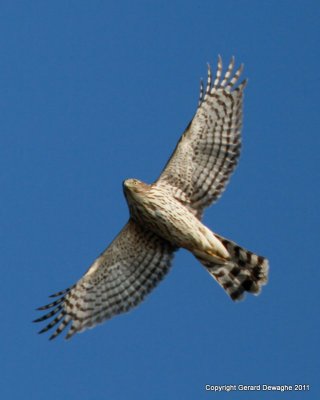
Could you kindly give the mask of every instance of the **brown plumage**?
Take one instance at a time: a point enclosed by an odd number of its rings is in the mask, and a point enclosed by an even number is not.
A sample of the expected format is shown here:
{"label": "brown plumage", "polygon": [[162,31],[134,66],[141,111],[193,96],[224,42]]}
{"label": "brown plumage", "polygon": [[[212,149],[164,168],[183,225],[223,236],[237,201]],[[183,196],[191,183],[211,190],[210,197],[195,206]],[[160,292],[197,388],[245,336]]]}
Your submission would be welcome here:
{"label": "brown plumage", "polygon": [[52,296],[59,298],[46,306],[38,308],[49,312],[35,321],[39,322],[54,317],[52,321],[40,332],[44,332],[58,325],[50,339],[54,338],[71,323],[68,338],[117,314],[127,311],[141,302],[144,297],[155,287],[168,271],[175,251],[182,247],[192,252],[195,256],[224,289],[233,300],[241,299],[245,292],[258,294],[262,285],[267,282],[268,264],[267,260],[214,233],[201,223],[202,211],[221,195],[237,163],[240,154],[243,92],[246,84],[245,80],[237,84],[242,71],[242,65],[235,73],[233,57],[224,75],[222,73],[222,62],[219,56],[216,78],[212,80],[211,69],[208,65],[208,78],[205,91],[201,82],[199,105],[196,114],[183,134],[166,166],[157,181],[149,185],[135,179],[126,180],[123,186],[130,213],[129,222],[105,251],[96,259],[87,272],[73,287]]}

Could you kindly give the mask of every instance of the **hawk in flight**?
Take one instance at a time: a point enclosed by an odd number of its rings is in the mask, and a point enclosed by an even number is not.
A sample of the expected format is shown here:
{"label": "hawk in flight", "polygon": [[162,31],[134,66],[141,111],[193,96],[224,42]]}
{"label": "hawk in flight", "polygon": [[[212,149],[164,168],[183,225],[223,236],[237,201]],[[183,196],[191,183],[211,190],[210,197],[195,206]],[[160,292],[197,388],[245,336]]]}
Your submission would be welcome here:
{"label": "hawk in flight", "polygon": [[130,214],[129,221],[110,245],[93,263],[85,274],[74,286],[50,296],[58,299],[38,309],[48,312],[34,322],[39,322],[54,317],[52,321],[38,333],[45,332],[57,325],[56,329],[49,339],[55,338],[70,324],[66,338],[71,338],[74,334],[96,325],[113,316],[127,311],[140,303],[168,272],[175,252],[181,247],[188,250],[193,254],[233,300],[240,300],[246,292],[258,294],[262,285],[266,284],[268,272],[268,260],[247,250],[235,243],[213,232],[201,222],[204,209],[219,198],[236,166],[240,154],[243,92],[246,85],[246,79],[238,84],[243,66],[234,71],[234,57],[224,73],[220,56],[213,80],[209,64],[206,89],[201,80],[199,105],[195,114],[179,141],[172,155],[158,179],[150,185],[136,179],[124,180],[123,188]]}

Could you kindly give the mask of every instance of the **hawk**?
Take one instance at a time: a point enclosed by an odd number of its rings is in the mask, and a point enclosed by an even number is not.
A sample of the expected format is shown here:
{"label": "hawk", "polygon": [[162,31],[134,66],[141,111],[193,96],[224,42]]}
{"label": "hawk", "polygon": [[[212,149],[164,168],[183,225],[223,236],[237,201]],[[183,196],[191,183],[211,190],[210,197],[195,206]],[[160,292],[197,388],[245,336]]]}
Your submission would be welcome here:
{"label": "hawk", "polygon": [[196,257],[209,273],[223,288],[232,300],[240,300],[246,292],[258,294],[262,285],[267,284],[268,262],[266,258],[255,254],[241,247],[235,243],[213,232],[201,222],[204,209],[217,200],[224,190],[232,172],[235,168],[240,154],[243,94],[247,81],[238,82],[243,69],[243,64],[234,73],[234,57],[223,74],[222,59],[219,55],[216,73],[213,80],[209,64],[206,89],[201,80],[199,104],[196,113],[181,137],[172,155],[158,179],[150,185],[136,179],[128,179],[123,182],[124,195],[128,204],[130,215],[128,222],[110,245],[93,263],[85,274],[74,286],[50,296],[57,299],[38,310],[48,310],[46,314],[34,321],[39,322],[53,317],[52,321],[38,333],[45,332],[57,325],[56,329],[49,339],[54,339],[69,325],[68,338],[100,323],[113,316],[127,311],[140,303],[168,272],[175,252],[180,248],[187,249]]}

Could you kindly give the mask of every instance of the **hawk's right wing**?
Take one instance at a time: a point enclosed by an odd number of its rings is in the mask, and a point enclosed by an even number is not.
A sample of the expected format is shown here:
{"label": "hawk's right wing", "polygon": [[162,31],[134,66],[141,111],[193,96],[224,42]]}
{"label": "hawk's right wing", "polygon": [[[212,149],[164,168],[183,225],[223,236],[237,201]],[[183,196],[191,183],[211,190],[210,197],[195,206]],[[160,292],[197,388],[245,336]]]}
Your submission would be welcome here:
{"label": "hawk's right wing", "polygon": [[66,338],[70,338],[76,333],[92,327],[117,314],[127,311],[140,303],[143,299],[159,282],[169,270],[175,249],[167,242],[129,219],[127,224],[107,249],[100,255],[81,279],[72,287],[50,297],[61,297],[50,304],[39,308],[39,310],[52,310],[42,317],[38,318],[35,322],[40,322],[52,317],[56,316],[40,333],[46,332],[59,323],[57,328],[50,338],[56,338],[70,322],[71,326]]}
{"label": "hawk's right wing", "polygon": [[205,93],[201,83],[200,100],[196,114],[182,136],[174,152],[162,173],[155,184],[165,187],[178,199],[186,204],[192,212],[200,218],[204,208],[208,206],[221,195],[233,171],[237,164],[240,153],[241,142],[242,108],[243,92],[247,80],[242,81],[238,86],[236,85],[243,69],[242,64],[237,71],[233,73],[234,63],[233,57],[223,77],[222,72],[222,63],[219,57],[215,80],[212,82],[211,69],[208,65],[208,78]]}

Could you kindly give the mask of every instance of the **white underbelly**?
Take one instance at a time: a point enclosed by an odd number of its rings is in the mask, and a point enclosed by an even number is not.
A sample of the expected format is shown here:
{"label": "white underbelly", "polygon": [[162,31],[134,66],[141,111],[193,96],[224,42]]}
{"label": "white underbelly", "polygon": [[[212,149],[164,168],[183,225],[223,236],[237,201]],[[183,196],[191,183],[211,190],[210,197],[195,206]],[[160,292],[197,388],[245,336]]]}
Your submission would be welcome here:
{"label": "white underbelly", "polygon": [[150,229],[176,246],[185,248],[189,250],[196,250],[207,252],[213,252],[224,258],[228,258],[229,254],[223,245],[217,237],[183,205],[175,199],[170,199],[167,203],[165,207],[152,208],[148,209],[149,218],[146,222]]}

